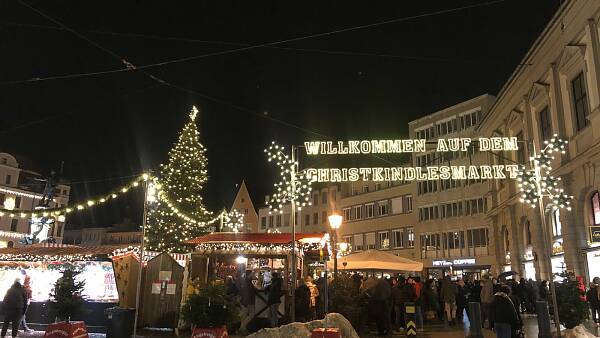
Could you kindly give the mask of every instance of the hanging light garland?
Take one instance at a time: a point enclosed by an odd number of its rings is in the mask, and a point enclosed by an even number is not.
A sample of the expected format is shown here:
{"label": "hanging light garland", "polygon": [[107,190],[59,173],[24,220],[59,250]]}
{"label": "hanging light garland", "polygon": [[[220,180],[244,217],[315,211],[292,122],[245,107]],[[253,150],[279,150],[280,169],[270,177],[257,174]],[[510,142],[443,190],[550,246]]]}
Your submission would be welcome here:
{"label": "hanging light garland", "polygon": [[552,162],[555,158],[554,153],[566,154],[565,148],[569,141],[560,139],[556,133],[551,139],[544,142],[544,147],[539,154],[530,158],[533,165],[529,170],[523,165],[518,174],[519,187],[522,193],[520,201],[528,204],[533,208],[537,207],[539,200],[547,196],[551,201],[551,207],[555,210],[560,208],[571,210],[571,201],[574,196],[567,195],[560,186],[561,178],[557,178],[551,175],[552,167]]}
{"label": "hanging light garland", "polygon": [[299,211],[303,207],[312,205],[310,198],[312,179],[308,177],[303,173],[298,171],[298,162],[294,160],[290,159],[288,155],[284,153],[285,148],[278,145],[273,141],[271,145],[263,151],[267,154],[267,162],[275,162],[280,171],[281,181],[274,184],[275,190],[268,203],[270,209],[269,214],[273,212],[283,214],[283,206],[293,201],[297,202],[297,208]]}
{"label": "hanging light garland", "polygon": [[[74,212],[86,210],[103,204],[109,201],[114,200],[128,193],[132,190],[141,186],[141,182],[152,181],[148,192],[149,202],[153,202],[157,198],[166,204],[172,213],[185,221],[202,226],[210,225],[220,220],[222,213],[206,222],[197,221],[193,218],[179,211],[176,203],[172,203],[163,191],[159,179],[147,173],[145,173],[128,184],[121,187],[103,196],[83,202],[60,207],[34,210],[24,210],[18,211],[11,208],[4,207],[0,208],[0,216],[8,215],[12,218],[18,217],[24,218],[54,217],[64,223],[65,215]],[[229,215],[226,211],[223,211],[229,221],[240,215],[234,214]],[[214,213],[204,210],[205,214],[211,215]]]}

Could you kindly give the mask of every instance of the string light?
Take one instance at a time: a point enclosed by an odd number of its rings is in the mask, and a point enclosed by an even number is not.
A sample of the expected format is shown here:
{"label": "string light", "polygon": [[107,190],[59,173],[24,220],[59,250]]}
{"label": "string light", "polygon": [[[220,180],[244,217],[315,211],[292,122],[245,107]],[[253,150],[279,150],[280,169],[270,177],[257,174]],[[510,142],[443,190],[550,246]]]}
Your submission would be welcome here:
{"label": "string light", "polygon": [[236,209],[232,209],[228,214],[225,210],[222,211],[221,216],[223,220],[223,227],[222,232],[238,232],[242,230],[244,225],[244,215]]}
{"label": "string light", "polygon": [[557,178],[551,175],[552,167],[552,162],[555,158],[554,153],[565,154],[568,141],[560,139],[556,133],[551,139],[544,142],[544,147],[539,154],[530,158],[534,166],[530,169],[522,165],[517,177],[519,187],[522,194],[520,200],[521,202],[529,204],[533,208],[537,207],[539,200],[548,197],[551,201],[550,205],[554,210],[563,209],[571,210],[571,203],[573,196],[567,195],[560,186],[561,178]]}
{"label": "string light", "polygon": [[289,158],[285,152],[285,148],[278,145],[273,141],[271,145],[263,151],[267,154],[267,162],[275,162],[279,168],[280,172],[281,181],[274,184],[275,191],[269,199],[268,204],[270,209],[269,214],[273,212],[283,214],[283,205],[296,201],[298,210],[303,207],[312,205],[310,200],[310,196],[312,189],[312,178],[307,176],[298,170],[298,162]]}

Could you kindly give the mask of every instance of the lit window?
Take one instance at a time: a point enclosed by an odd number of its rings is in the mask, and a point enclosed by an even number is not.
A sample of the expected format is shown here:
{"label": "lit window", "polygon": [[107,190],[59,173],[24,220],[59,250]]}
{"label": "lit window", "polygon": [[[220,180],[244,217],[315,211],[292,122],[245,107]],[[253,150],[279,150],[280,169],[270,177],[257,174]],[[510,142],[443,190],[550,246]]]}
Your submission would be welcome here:
{"label": "lit window", "polygon": [[600,225],[600,193],[597,191],[593,194],[592,199],[592,218],[594,225]]}
{"label": "lit window", "polygon": [[554,211],[553,211],[552,215],[553,233],[555,237],[561,236],[562,234],[562,226],[560,218],[560,210],[558,209]]}

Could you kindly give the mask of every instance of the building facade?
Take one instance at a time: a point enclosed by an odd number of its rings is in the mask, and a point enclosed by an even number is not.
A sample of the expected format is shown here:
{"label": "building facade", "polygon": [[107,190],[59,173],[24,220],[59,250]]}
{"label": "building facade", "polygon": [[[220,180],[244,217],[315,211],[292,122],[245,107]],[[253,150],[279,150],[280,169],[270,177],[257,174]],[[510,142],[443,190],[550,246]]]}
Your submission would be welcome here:
{"label": "building facade", "polygon": [[231,207],[231,210],[236,210],[241,213],[244,217],[244,226],[242,230],[244,232],[258,232],[258,228],[259,218],[246,186],[245,181],[242,182],[234,200]]}
{"label": "building facade", "polygon": [[378,182],[361,181],[357,182],[345,183],[341,185],[341,197],[338,207],[344,218],[343,223],[339,230],[339,238],[343,241],[349,243],[353,252],[373,249],[382,250],[404,257],[412,259],[418,258],[415,247],[417,237],[416,232],[417,220],[413,205],[414,194],[416,185],[411,182]]}
{"label": "building facade", "polygon": [[[424,264],[425,274],[434,277],[441,277],[449,273],[459,277],[469,277],[480,278],[482,274],[497,272],[496,261],[496,254],[486,214],[489,207],[489,187],[492,182],[485,179],[461,180],[457,179],[416,181],[414,204],[416,220],[416,255]],[[409,136],[418,139],[427,139],[426,152],[412,153],[412,162],[415,167],[442,166],[447,165],[462,166],[487,164],[487,154],[475,150],[475,144],[471,145],[467,151],[437,152],[437,140],[453,138],[475,138],[475,128],[488,112],[495,98],[489,95],[483,95],[452,106],[410,122],[409,127]]]}
{"label": "building facade", "polygon": [[[562,184],[566,192],[574,197],[571,211],[546,208],[543,213],[519,202],[520,193],[514,181],[498,181],[491,185],[488,214],[496,242],[496,254],[499,266],[517,271],[527,278],[550,279],[550,274],[568,270],[589,278],[600,276],[600,238],[594,238],[592,234],[600,223],[600,171],[596,170],[600,164],[600,43],[598,25],[600,18],[600,2],[591,0],[565,1],[499,93],[497,100],[476,130],[480,136],[502,135],[518,137],[521,146],[519,152],[503,154],[510,161],[525,163],[555,134],[570,142],[566,154],[554,159],[552,175],[562,178]],[[500,156],[489,160],[501,161]]]}
{"label": "building facade", "polygon": [[126,220],[123,222],[118,224],[114,224],[110,227],[100,227],[73,229],[69,229],[65,230],[63,242],[64,244],[68,244],[88,246],[111,245],[137,245],[141,244],[142,234],[141,227],[135,225]]}
{"label": "building facade", "polygon": [[[40,174],[22,167],[14,156],[10,154],[0,152],[0,206],[6,209],[13,209],[14,213],[3,213],[0,216],[0,247],[9,247],[21,245],[21,241],[25,235],[29,235],[31,230],[29,217],[20,217],[20,212],[29,212],[35,209],[40,204],[43,194],[44,183],[40,181],[44,177]],[[68,185],[60,183],[55,186],[55,193],[53,199],[50,203],[49,207],[58,207],[67,205],[69,200],[70,188]],[[49,230],[48,237],[52,237],[57,243],[61,243],[64,230],[64,218],[58,218]]]}

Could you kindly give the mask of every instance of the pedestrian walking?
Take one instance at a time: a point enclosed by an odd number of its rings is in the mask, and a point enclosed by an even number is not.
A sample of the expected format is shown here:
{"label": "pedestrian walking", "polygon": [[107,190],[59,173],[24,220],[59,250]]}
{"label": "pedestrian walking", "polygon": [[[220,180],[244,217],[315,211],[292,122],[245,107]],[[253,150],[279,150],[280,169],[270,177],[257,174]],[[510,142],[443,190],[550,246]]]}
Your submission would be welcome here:
{"label": "pedestrian walking", "polygon": [[312,320],[316,318],[317,314],[316,315],[317,299],[320,295],[317,285],[313,282],[313,278],[310,276],[306,276],[305,281],[305,283],[309,290],[310,291],[309,296],[310,296],[309,301],[309,315],[307,320]]}
{"label": "pedestrian walking", "polygon": [[586,294],[586,299],[589,304],[591,310],[593,322],[597,324],[600,323],[600,300],[598,296],[599,289],[600,279],[599,277],[594,277],[592,283],[590,283],[590,288]]}
{"label": "pedestrian walking", "polygon": [[500,291],[496,293],[490,306],[490,325],[496,334],[496,338],[510,338],[514,336],[519,336],[515,333],[522,328],[522,322],[519,314],[517,311],[515,306],[509,296],[511,292],[510,287],[501,284]]}
{"label": "pedestrian walking", "polygon": [[465,284],[464,280],[460,279],[457,282],[457,291],[458,289],[456,300],[456,304],[457,308],[456,317],[460,322],[464,322],[463,318],[465,313],[470,321],[469,309],[468,308],[468,303],[469,291]]}
{"label": "pedestrian walking", "polygon": [[456,312],[457,308],[456,303],[456,298],[458,291],[456,283],[454,283],[449,275],[446,275],[442,283],[442,296],[444,303],[444,308],[448,325],[452,326],[456,324]]}
{"label": "pedestrian walking", "polygon": [[489,323],[490,304],[493,300],[494,294],[493,290],[494,286],[492,280],[487,275],[483,275],[483,284],[481,287],[480,297],[481,303],[481,307],[482,327],[485,327],[485,322],[487,319]]}
{"label": "pedestrian walking", "polygon": [[2,327],[1,336],[3,338],[5,337],[10,323],[12,323],[12,332],[11,334],[13,338],[17,336],[20,322],[23,315],[23,309],[26,309],[27,300],[26,293],[18,279],[16,280],[7,292],[2,303],[2,312],[4,315],[4,322]]}
{"label": "pedestrian walking", "polygon": [[25,294],[26,300],[25,308],[23,310],[23,315],[21,320],[21,324],[23,327],[24,332],[29,332],[31,331],[28,326],[26,320],[26,312],[32,298],[31,277],[26,274],[25,270],[22,270],[25,277],[24,278],[24,282],[23,286]]}
{"label": "pedestrian walking", "polygon": [[270,321],[272,327],[279,327],[279,316],[278,312],[281,301],[282,278],[280,277],[278,272],[273,272],[271,276],[271,281],[266,290],[268,294],[267,299],[270,311]]}

